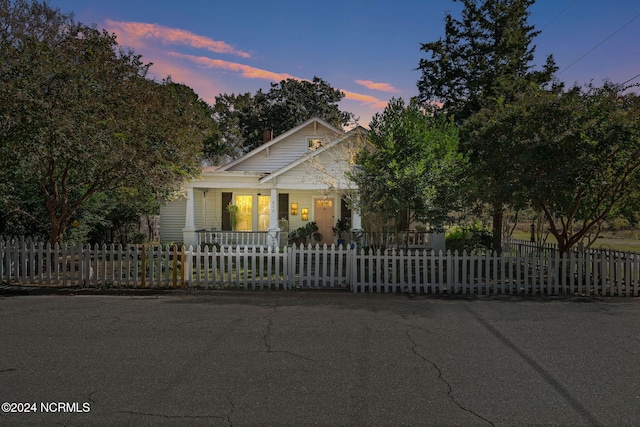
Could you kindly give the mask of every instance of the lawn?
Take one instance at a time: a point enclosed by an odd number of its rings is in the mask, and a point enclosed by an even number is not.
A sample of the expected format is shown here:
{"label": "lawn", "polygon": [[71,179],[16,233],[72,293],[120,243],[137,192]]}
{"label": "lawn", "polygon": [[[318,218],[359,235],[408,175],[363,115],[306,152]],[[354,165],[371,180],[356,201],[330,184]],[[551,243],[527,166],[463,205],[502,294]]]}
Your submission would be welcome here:
{"label": "lawn", "polygon": [[[596,248],[611,249],[615,250],[629,252],[640,252],[640,239],[636,236],[640,233],[637,231],[606,232],[600,237],[596,241],[591,247]],[[516,239],[529,240],[530,238],[530,233],[519,230],[515,230],[512,237]],[[546,243],[557,243],[556,238],[552,235],[550,233]]]}

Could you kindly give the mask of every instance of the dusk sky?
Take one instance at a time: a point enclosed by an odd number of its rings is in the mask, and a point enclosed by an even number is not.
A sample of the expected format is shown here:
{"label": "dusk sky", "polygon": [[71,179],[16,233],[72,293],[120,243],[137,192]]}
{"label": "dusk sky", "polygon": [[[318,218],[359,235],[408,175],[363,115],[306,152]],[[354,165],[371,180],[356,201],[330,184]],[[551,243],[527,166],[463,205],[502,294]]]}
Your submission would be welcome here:
{"label": "dusk sky", "polygon": [[[449,0],[341,1],[197,0],[126,0],[93,1],[81,0],[51,0],[49,5],[75,14],[75,20],[117,33],[119,45],[133,48],[147,62],[152,62],[151,74],[159,80],[170,74],[174,81],[188,85],[211,105],[220,93],[254,93],[260,88],[268,92],[271,83],[287,78],[308,79],[320,77],[347,95],[339,107],[360,117],[360,124],[367,126],[372,115],[381,111],[391,97],[408,99],[417,94],[418,64],[424,53],[420,51],[420,43],[435,41],[444,35],[444,17],[447,10],[457,16],[462,6]],[[568,84],[592,82],[600,86],[605,78],[618,83],[640,83],[640,3],[636,0],[538,0],[531,9],[530,23],[543,32],[536,38],[536,66],[542,66],[548,54],[553,54],[560,69],[558,78]]]}

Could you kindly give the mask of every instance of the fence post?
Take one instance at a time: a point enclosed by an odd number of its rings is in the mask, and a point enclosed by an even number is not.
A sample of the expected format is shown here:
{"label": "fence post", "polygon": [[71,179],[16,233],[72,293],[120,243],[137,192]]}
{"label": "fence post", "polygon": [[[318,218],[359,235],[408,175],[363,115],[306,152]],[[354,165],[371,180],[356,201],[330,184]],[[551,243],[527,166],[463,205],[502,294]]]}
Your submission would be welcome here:
{"label": "fence post", "polygon": [[192,278],[192,260],[193,246],[189,246],[188,252],[183,244],[181,248],[181,288],[185,288],[185,284],[190,285]]}
{"label": "fence post", "polygon": [[142,245],[141,252],[141,287],[144,288],[146,287],[146,249],[145,245]]}
{"label": "fence post", "polygon": [[357,259],[356,254],[357,256],[357,250],[355,245],[349,248],[346,267],[348,271],[349,282],[352,292],[357,293]]}
{"label": "fence post", "polygon": [[[1,235],[0,238],[0,282],[5,281],[5,270],[5,242],[2,237]],[[8,276],[6,281],[8,282]]]}
{"label": "fence post", "polygon": [[173,245],[173,249],[172,266],[173,267],[172,274],[172,287],[176,289],[177,283],[177,254],[178,256],[177,249],[177,245]]}

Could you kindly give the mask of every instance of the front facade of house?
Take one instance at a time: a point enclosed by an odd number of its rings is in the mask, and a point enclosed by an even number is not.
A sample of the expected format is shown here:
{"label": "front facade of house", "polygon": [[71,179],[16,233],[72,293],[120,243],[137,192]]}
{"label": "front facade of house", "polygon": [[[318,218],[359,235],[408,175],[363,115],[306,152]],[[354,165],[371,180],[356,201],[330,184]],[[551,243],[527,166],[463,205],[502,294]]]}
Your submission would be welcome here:
{"label": "front facade of house", "polygon": [[350,210],[341,195],[352,186],[345,174],[353,165],[353,156],[366,130],[358,127],[346,133],[318,118],[314,118],[277,137],[239,158],[219,168],[205,168],[200,178],[186,184],[180,196],[161,207],[160,243],[181,243],[188,246],[202,243],[207,234],[234,230],[248,235],[266,236],[269,245],[279,245],[281,229],[292,231],[313,221],[317,224],[321,238],[319,243],[329,245],[337,242],[332,229],[339,219],[349,219],[352,228],[360,229],[360,215]]}

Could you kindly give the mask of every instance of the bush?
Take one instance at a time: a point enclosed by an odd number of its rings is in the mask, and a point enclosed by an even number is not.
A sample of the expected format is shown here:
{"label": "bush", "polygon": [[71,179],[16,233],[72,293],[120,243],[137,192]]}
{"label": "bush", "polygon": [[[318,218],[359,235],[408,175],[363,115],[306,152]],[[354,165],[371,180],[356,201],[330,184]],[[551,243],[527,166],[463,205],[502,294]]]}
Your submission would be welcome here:
{"label": "bush", "polygon": [[308,244],[312,239],[318,242],[322,239],[322,235],[318,232],[318,228],[316,222],[310,222],[299,228],[292,231],[289,235],[289,239],[293,241],[294,244]]}
{"label": "bush", "polygon": [[617,217],[608,222],[608,226],[607,229],[611,231],[617,231],[628,230],[632,229],[632,225],[629,220],[626,219],[622,217]]}
{"label": "bush", "polygon": [[465,250],[469,252],[476,250],[489,250],[492,246],[492,235],[491,231],[479,222],[474,223],[466,226],[455,226],[446,233],[446,248],[452,252],[457,250],[459,253]]}

